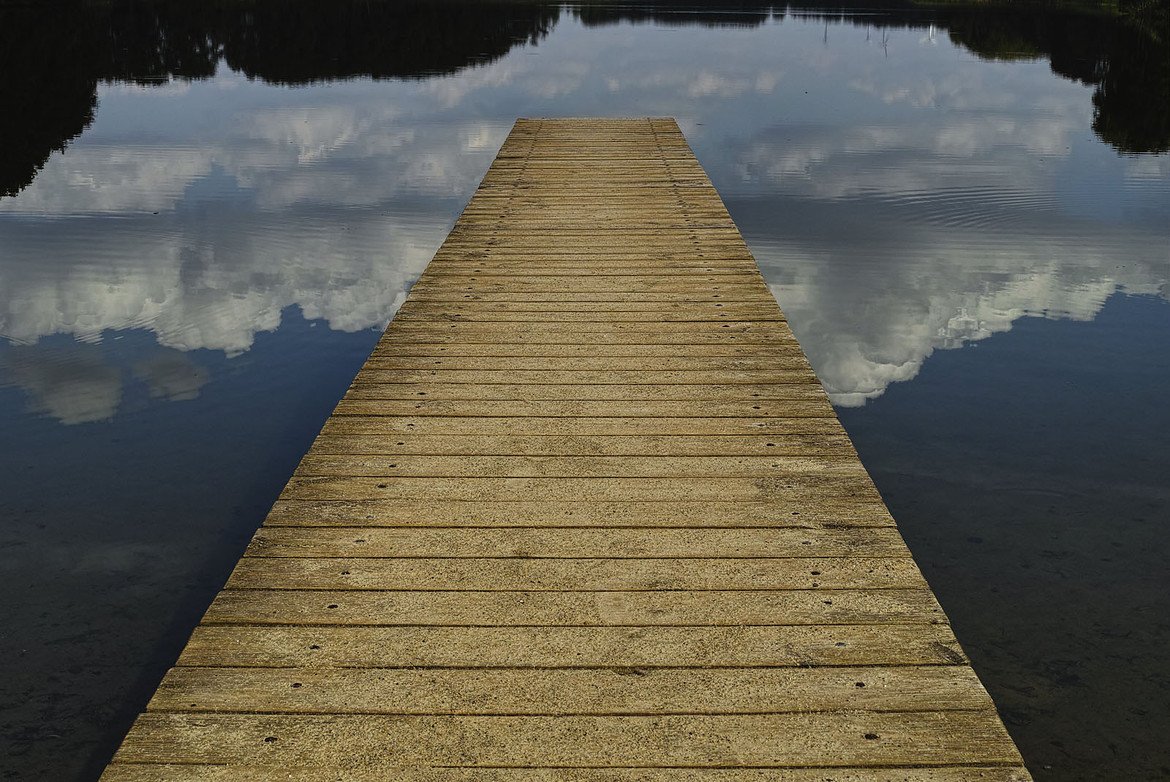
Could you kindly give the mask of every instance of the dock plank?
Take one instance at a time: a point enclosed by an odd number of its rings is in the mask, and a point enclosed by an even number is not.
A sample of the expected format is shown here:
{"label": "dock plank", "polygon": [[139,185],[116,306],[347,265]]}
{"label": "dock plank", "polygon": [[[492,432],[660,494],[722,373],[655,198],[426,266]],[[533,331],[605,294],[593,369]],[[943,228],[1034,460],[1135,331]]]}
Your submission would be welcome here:
{"label": "dock plank", "polygon": [[524,763],[539,767],[758,767],[834,768],[864,765],[883,767],[964,764],[973,753],[989,764],[1012,764],[1018,757],[996,713],[988,711],[938,711],[899,713],[864,711],[835,711],[800,714],[746,715],[559,716],[441,716],[202,714],[146,711],[137,722],[140,739],[124,744],[117,760],[130,763],[254,763],[262,757],[269,765],[383,772],[403,766],[507,767]]}
{"label": "dock plank", "polygon": [[[361,454],[455,456],[519,456],[538,457],[603,456],[746,456],[770,455],[797,456],[846,456],[855,454],[850,441],[843,435],[731,436],[622,436],[618,435],[568,436],[553,435],[524,437],[505,436],[412,435],[404,438],[395,435],[323,434],[316,439],[314,453],[319,454]],[[546,394],[561,394],[562,385],[541,390]],[[505,385],[500,393],[507,399],[515,392]],[[400,392],[409,396],[411,386]]]}
{"label": "dock plank", "polygon": [[226,585],[228,589],[309,590],[560,591],[707,590],[908,589],[919,585],[921,576],[910,558],[729,558],[520,558],[510,557],[264,558],[256,556],[243,558]]}
{"label": "dock plank", "polygon": [[179,661],[180,667],[373,668],[416,667],[439,668],[638,668],[727,667],[735,668],[820,667],[956,666],[967,661],[947,625],[885,624],[874,625],[691,627],[363,627],[204,625],[197,628]]}
{"label": "dock plank", "polygon": [[318,668],[182,667],[174,669],[163,680],[149,707],[154,711],[191,712],[248,712],[259,704],[269,714],[501,715],[580,716],[668,714],[767,714],[826,711],[870,711],[977,710],[986,706],[986,693],[973,673],[964,666],[936,666],[783,668],[494,668],[406,668],[384,669]]}
{"label": "dock plank", "polygon": [[301,463],[101,779],[107,782],[317,782],[472,782],[1027,782],[1029,775],[726,209],[672,119],[518,120],[478,189]]}
{"label": "dock plank", "polygon": [[[392,779],[398,782],[827,782],[993,782],[1026,782],[1031,778],[1024,772],[1013,768],[980,766],[885,769],[833,768],[829,777],[824,769],[658,769],[636,768],[604,769],[546,769],[512,768],[503,769],[413,768],[388,768],[371,777],[370,772],[339,768],[329,769],[326,778],[332,782],[368,782],[372,779]],[[271,766],[131,764],[118,763],[110,767],[103,779],[109,782],[150,782],[163,779],[173,782],[320,782],[323,772],[319,769],[275,769]]]}
{"label": "dock plank", "polygon": [[[910,557],[898,531],[888,524],[814,529],[791,526],[798,517],[788,514],[775,518],[776,528],[754,526],[739,528],[724,525],[705,527],[645,525],[637,507],[627,507],[618,520],[625,526],[607,526],[599,522],[604,519],[583,514],[580,523],[595,522],[596,526],[439,526],[435,527],[398,525],[386,527],[338,526],[329,530],[308,526],[267,526],[254,537],[247,552],[256,557],[410,557],[620,558],[627,557],[636,559],[726,557]],[[879,523],[889,519],[874,504],[854,506],[855,512],[869,514]],[[525,509],[508,506],[495,509],[514,517]],[[532,512],[553,514],[552,502]],[[702,512],[716,516],[721,508],[708,506]],[[677,514],[678,522],[688,521],[687,517]]]}
{"label": "dock plank", "polygon": [[[859,527],[891,527],[894,522],[880,500],[838,499],[820,497],[764,501],[663,501],[650,504],[627,500],[603,502],[570,499],[555,502],[521,501],[488,503],[457,500],[404,501],[368,500],[277,499],[266,521],[266,529],[286,532],[296,528],[334,527],[353,528],[473,528],[488,536],[484,528],[513,532],[522,528],[539,529],[547,541],[557,534],[571,534],[578,539],[589,539],[589,528],[656,528],[656,540],[669,541],[676,530],[694,540],[701,540],[700,528],[735,530],[741,528],[762,530],[759,534],[782,528],[820,532]],[[808,535],[792,544],[811,543]],[[555,532],[567,528],[571,533]]]}

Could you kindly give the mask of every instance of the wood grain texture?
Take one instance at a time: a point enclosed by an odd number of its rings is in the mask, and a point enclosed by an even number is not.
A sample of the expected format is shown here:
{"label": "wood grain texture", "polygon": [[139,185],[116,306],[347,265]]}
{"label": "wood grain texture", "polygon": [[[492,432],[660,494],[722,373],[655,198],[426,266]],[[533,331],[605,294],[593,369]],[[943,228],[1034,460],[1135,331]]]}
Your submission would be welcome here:
{"label": "wood grain texture", "polygon": [[1026,782],[1028,773],[726,210],[672,119],[519,120],[471,201],[287,485],[233,573],[102,777],[107,782],[225,782],[292,780],[448,782]]}
{"label": "wood grain texture", "polygon": [[520,768],[486,769],[427,768],[354,769],[286,768],[245,765],[180,765],[115,763],[102,778],[108,782],[254,782],[381,782],[389,779],[398,782],[1027,782],[1030,778],[1024,771],[1007,767],[965,766],[923,768],[743,769],[659,769],[637,768],[600,769],[542,769]]}
{"label": "wood grain texture", "polygon": [[[866,558],[909,557],[909,553],[896,530],[888,526],[849,526],[830,528],[775,526],[680,528],[662,526],[613,526],[599,523],[594,527],[568,526],[501,526],[485,518],[483,526],[456,526],[394,525],[383,527],[323,526],[267,526],[258,532],[246,551],[248,556],[300,558],[338,557],[388,559],[423,557],[473,558],[492,557],[523,559],[589,558],[593,559],[724,558]],[[643,503],[629,509],[622,521],[639,521]],[[493,503],[496,514],[516,513],[510,504]],[[426,506],[419,506],[418,515],[427,514]],[[538,507],[555,508],[551,502]],[[785,524],[793,517],[780,517]]]}
{"label": "wood grain texture", "polygon": [[135,740],[123,744],[117,759],[123,762],[252,763],[263,757],[272,766],[385,769],[414,766],[498,767],[525,764],[537,767],[794,767],[959,765],[975,753],[989,764],[1008,765],[1019,758],[994,710],[979,711],[886,712],[842,711],[758,715],[500,716],[269,715],[265,714],[146,712],[137,720]]}
{"label": "wood grain texture", "polygon": [[204,625],[197,628],[179,660],[180,667],[375,668],[410,667],[446,668],[646,668],[713,667],[756,668],[839,666],[882,668],[894,665],[953,666],[967,661],[947,625],[888,624],[850,625],[699,627],[367,627]]}

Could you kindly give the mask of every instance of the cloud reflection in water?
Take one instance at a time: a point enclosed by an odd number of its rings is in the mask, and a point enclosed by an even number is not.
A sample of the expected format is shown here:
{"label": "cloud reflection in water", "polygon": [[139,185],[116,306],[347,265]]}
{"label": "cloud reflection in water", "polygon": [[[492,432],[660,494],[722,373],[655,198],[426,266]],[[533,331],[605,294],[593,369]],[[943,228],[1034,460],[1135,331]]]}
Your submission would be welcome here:
{"label": "cloud reflection in water", "polygon": [[[38,177],[18,198],[0,200],[0,334],[22,346],[6,366],[7,383],[27,389],[31,408],[70,423],[109,419],[119,402],[120,373],[100,370],[99,356],[78,357],[74,367],[54,353],[37,361],[38,341],[52,335],[69,335],[82,342],[95,342],[126,329],[149,329],[160,346],[179,352],[210,348],[234,357],[248,351],[258,333],[277,329],[284,309],[296,305],[307,318],[344,332],[383,327],[405,298],[406,291],[440,243],[464,196],[471,191],[507,132],[507,124],[470,120],[433,127],[395,124],[394,103],[372,94],[345,101],[325,91],[305,90],[278,107],[222,112],[222,134],[210,144],[180,137],[172,145],[83,141],[51,159]],[[114,90],[115,98],[147,109],[176,95]],[[180,99],[214,103],[216,85],[195,84]],[[184,398],[182,393],[162,392],[158,398]]]}
{"label": "cloud reflection in water", "polygon": [[[0,95],[58,98],[38,111],[0,112],[0,124],[30,142],[3,169],[0,218],[0,384],[22,388],[8,411],[8,473],[23,479],[4,495],[9,597],[13,670],[4,702],[17,705],[22,775],[56,779],[96,745],[98,768],[140,706],[125,684],[152,666],[160,675],[226,574],[370,345],[375,330],[391,317],[477,183],[515,116],[676,115],[753,249],[810,358],[839,404],[859,404],[916,375],[933,352],[979,341],[1030,317],[1090,319],[1117,288],[1167,297],[1170,157],[1121,157],[1094,136],[1100,76],[1056,78],[1046,61],[987,63],[940,35],[905,29],[897,17],[878,27],[734,11],[713,15],[594,8],[568,13],[521,4],[475,4],[474,14],[451,14],[430,3],[301,4],[250,0],[189,14],[190,3],[158,4],[161,21],[134,28],[150,42],[112,36],[119,20],[96,26],[74,17],[31,28],[15,61],[30,77],[7,79]],[[78,57],[44,42],[86,37],[78,29],[97,31],[93,56]],[[499,26],[485,47],[482,20],[507,11],[525,18]],[[1032,25],[1026,12],[1020,27],[1064,42],[1061,25]],[[361,38],[354,30],[371,31],[353,51],[338,53],[335,40]],[[978,12],[963,33],[969,41],[986,32]],[[39,90],[36,77],[60,71],[67,77]],[[201,58],[180,47],[220,41]],[[55,53],[60,69],[30,54],[40,48]],[[1104,125],[1126,131],[1115,105]],[[91,676],[94,660],[110,664],[104,680]],[[1086,64],[1063,56],[1061,74]],[[92,5],[99,16],[124,6]]]}
{"label": "cloud reflection in water", "polygon": [[[1114,291],[1167,297],[1170,250],[1156,223],[1081,214],[1097,192],[1061,191],[1060,170],[1037,156],[1050,145],[1032,123],[991,116],[925,125],[858,127],[845,130],[785,128],[779,141],[766,131],[734,151],[749,192],[731,202],[798,337],[837,405],[855,406],[882,394],[889,383],[912,379],[933,350],[955,348],[1007,330],[1022,316],[1091,320]],[[1131,207],[1166,212],[1165,181],[1149,188]],[[1135,164],[1117,175],[1125,190],[1133,177],[1156,166]],[[960,147],[936,144],[937,139],[966,139]],[[1072,135],[1072,126],[1046,136]]]}
{"label": "cloud reflection in water", "polygon": [[[893,31],[879,48],[856,28],[833,30],[832,44],[812,25],[767,23],[755,28],[582,27],[564,19],[539,45],[520,47],[496,62],[417,82],[354,82],[271,93],[221,68],[215,78],[172,91],[106,86],[95,128],[65,153],[56,155],[18,198],[0,200],[0,334],[26,345],[57,333],[91,341],[121,329],[146,328],[164,348],[243,354],[260,332],[275,330],[289,305],[342,331],[381,327],[393,315],[518,114],[676,114],[754,248],[810,359],[839,404],[856,405],[915,375],[930,354],[1004,331],[1023,315],[1089,319],[1115,289],[1165,295],[1170,260],[1156,226],[1170,212],[1165,158],[1118,160],[1083,140],[1093,117],[1085,86],[1054,80],[1043,63],[1001,66],[978,61],[952,46]],[[1145,218],[1105,214],[1101,203],[1128,204]],[[87,370],[93,400],[115,399]],[[86,420],[52,405],[36,404],[62,420]],[[12,383],[41,388],[12,369]],[[149,117],[146,124],[126,124],[126,116]]]}

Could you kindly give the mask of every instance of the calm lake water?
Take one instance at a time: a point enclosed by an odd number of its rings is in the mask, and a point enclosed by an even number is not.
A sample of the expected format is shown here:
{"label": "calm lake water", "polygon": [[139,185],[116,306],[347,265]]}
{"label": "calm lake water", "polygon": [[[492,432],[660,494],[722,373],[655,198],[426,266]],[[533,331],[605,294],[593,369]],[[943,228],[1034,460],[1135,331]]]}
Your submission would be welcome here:
{"label": "calm lake water", "polygon": [[1037,780],[1170,779],[1170,208],[1170,52],[1157,24],[1081,13],[882,5],[847,10],[743,3],[685,9],[638,6],[236,0],[227,2],[0,8],[0,568],[0,779],[93,780],[218,588],[321,424],[466,202],[517,116],[674,115],[735,218]]}

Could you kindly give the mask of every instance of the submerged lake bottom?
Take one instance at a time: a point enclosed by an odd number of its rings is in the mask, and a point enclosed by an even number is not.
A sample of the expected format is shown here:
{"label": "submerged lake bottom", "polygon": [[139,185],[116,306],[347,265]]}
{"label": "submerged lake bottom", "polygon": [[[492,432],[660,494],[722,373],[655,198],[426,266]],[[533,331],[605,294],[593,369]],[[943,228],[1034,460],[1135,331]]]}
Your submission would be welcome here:
{"label": "submerged lake bottom", "polygon": [[[871,408],[841,411],[841,418],[962,643],[1037,779],[1161,779],[1169,775],[1161,729],[1170,721],[1170,678],[1164,665],[1170,622],[1170,577],[1165,566],[1165,522],[1170,493],[1156,455],[1170,415],[1152,387],[1139,388],[1124,378],[1165,370],[1170,352],[1170,306],[1156,298],[1115,296],[1091,324],[1029,319],[973,348],[941,354],[910,384],[894,387]],[[1063,388],[1058,399],[1044,393],[1056,382]],[[1146,337],[1135,342],[1131,329],[1139,325]],[[958,436],[969,431],[981,431],[979,439]]]}

